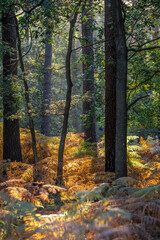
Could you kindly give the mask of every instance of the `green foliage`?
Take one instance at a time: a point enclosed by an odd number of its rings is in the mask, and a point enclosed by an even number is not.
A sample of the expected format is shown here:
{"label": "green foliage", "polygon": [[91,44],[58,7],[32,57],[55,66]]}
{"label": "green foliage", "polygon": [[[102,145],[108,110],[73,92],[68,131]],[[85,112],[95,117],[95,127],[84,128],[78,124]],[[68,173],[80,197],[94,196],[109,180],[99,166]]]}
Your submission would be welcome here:
{"label": "green foliage", "polygon": [[90,191],[89,190],[87,191],[78,191],[76,195],[77,199],[81,200],[82,201],[89,201],[93,202],[95,201],[104,200],[106,194],[110,186],[108,185],[110,184],[104,183],[99,186],[94,188]]}
{"label": "green foliage", "polygon": [[16,236],[15,232],[18,232],[23,235],[25,226],[24,227],[23,219],[25,219],[27,217],[31,217],[36,220],[38,219],[35,213],[36,207],[30,203],[25,202],[17,200],[5,193],[1,191],[0,194],[1,209],[0,214],[1,219],[0,222],[0,239],[4,239],[10,236],[20,237],[18,236],[20,235]]}
{"label": "green foliage", "polygon": [[76,150],[74,154],[74,155],[78,157],[88,155],[94,156],[98,153],[96,153],[96,149],[94,145],[92,143],[88,142],[87,142],[82,139],[79,143],[80,143],[80,147],[77,149]]}
{"label": "green foliage", "polygon": [[135,167],[133,166],[143,167],[143,166],[140,162],[140,155],[138,154],[138,150],[139,152],[142,148],[138,145],[137,140],[140,138],[137,136],[127,136],[127,153],[128,163],[129,165]]}
{"label": "green foliage", "polygon": [[138,197],[149,198],[154,198],[160,196],[160,185],[156,185],[154,186],[149,186],[148,188],[144,188],[140,190],[135,192],[134,195],[134,196]]}
{"label": "green foliage", "polygon": [[126,28],[128,49],[140,50],[138,51],[129,51],[128,60],[128,89],[127,93],[128,97],[128,106],[138,98],[140,99],[129,109],[128,116],[129,121],[128,122],[129,131],[135,132],[139,132],[139,134],[144,136],[151,135],[155,136],[158,131],[158,127],[157,122],[159,111],[156,111],[160,108],[159,101],[159,69],[160,53],[159,49],[152,47],[159,46],[159,34],[157,29],[157,25],[159,21],[158,10],[157,5],[157,1],[151,1],[151,6],[149,1],[137,1],[130,4],[126,4],[124,5],[126,12],[125,26]]}

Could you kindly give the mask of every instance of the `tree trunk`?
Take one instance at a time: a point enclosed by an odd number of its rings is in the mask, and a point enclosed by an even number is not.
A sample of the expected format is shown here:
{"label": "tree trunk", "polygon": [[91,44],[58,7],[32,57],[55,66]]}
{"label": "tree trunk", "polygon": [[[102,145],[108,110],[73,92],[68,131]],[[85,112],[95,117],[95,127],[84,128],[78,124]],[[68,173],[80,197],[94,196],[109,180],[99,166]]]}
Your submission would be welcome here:
{"label": "tree trunk", "polygon": [[116,125],[116,49],[114,35],[113,23],[113,19],[112,0],[106,0],[105,3],[105,171],[115,172],[115,145]]}
{"label": "tree trunk", "polygon": [[123,17],[122,16],[121,5],[121,1],[119,0],[113,0],[114,18],[113,16],[114,22],[115,39],[116,47],[116,156],[115,160],[116,164],[115,169],[116,167],[116,178],[127,176],[127,148],[126,144],[127,136],[127,112],[126,95],[127,75],[127,52],[125,34]]}
{"label": "tree trunk", "polygon": [[[80,74],[79,63],[77,62],[78,56],[76,51],[73,51],[72,54],[71,64],[72,68],[72,74],[73,90],[73,95],[79,95],[81,94],[81,90],[77,87],[78,79],[78,75]],[[73,129],[77,132],[81,132],[80,116],[81,114],[81,106],[78,104],[76,104],[74,108],[73,108],[71,113],[72,119]],[[73,38],[73,42],[72,47],[74,50],[77,46],[76,41],[79,43],[80,42],[76,40],[78,39]],[[79,26],[76,25],[76,29],[78,26],[78,28],[81,26],[77,25]]]}
{"label": "tree trunk", "polygon": [[72,48],[72,42],[73,38],[74,28],[76,21],[78,13],[79,12],[75,12],[73,19],[70,22],[69,37],[68,44],[68,48],[66,58],[66,73],[67,89],[66,100],[64,113],[64,117],[62,130],[59,148],[58,156],[58,160],[57,177],[57,183],[59,184],[63,184],[63,156],[65,144],[66,134],[67,136],[68,120],[70,107],[71,101],[72,88],[73,86],[71,76],[71,67],[70,67]]}
{"label": "tree trunk", "polygon": [[22,156],[21,152],[20,139],[19,124],[18,115],[18,98],[15,91],[16,87],[17,69],[17,61],[16,38],[16,29],[15,14],[11,11],[6,14],[2,13],[2,40],[4,45],[3,54],[3,159],[11,159],[11,161],[22,161]]}
{"label": "tree trunk", "polygon": [[[96,122],[95,111],[94,90],[94,60],[93,39],[93,22],[94,20],[92,14],[92,9],[93,1],[90,1],[85,7],[84,5],[82,20],[82,33],[83,45],[82,49],[83,61],[83,77],[84,75],[83,84],[83,94],[88,96],[83,102],[83,115],[85,116],[83,129],[84,127],[84,138],[86,142],[88,142],[93,143],[97,148],[97,139]],[[83,18],[85,18],[84,22]]]}
{"label": "tree trunk", "polygon": [[52,38],[52,34],[48,34],[46,35],[45,52],[45,57],[44,74],[43,92],[43,102],[42,118],[41,133],[47,136],[50,136],[50,102],[51,84],[51,75],[52,69],[51,71],[52,57],[52,42],[51,44]]}
{"label": "tree trunk", "polygon": [[32,140],[32,146],[34,159],[34,163],[37,163],[37,156],[36,139],[34,127],[34,122],[32,117],[32,113],[30,100],[29,95],[29,90],[27,82],[25,75],[25,71],[23,59],[22,55],[21,46],[21,40],[19,35],[19,31],[18,22],[16,18],[15,16],[16,26],[18,42],[18,47],[19,57],[20,65],[22,73],[22,79],[24,84],[25,94],[25,98],[27,107],[27,111],[29,120],[29,124]]}

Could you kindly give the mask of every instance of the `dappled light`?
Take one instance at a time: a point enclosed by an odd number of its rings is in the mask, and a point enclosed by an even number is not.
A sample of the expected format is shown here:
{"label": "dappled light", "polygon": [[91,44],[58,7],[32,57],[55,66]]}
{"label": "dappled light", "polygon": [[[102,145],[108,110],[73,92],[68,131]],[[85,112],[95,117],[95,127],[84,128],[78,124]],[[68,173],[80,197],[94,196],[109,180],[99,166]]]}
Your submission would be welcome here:
{"label": "dappled light", "polygon": [[[27,131],[22,129],[21,144],[22,144],[23,162],[13,162],[1,160],[0,165],[1,176],[0,193],[1,209],[0,213],[1,219],[1,237],[9,236],[17,238],[25,237],[25,239],[112,239],[119,237],[123,239],[142,239],[143,234],[147,236],[154,236],[155,231],[150,227],[151,223],[158,232],[160,219],[159,208],[160,185],[160,181],[158,171],[160,164],[159,151],[153,152],[154,148],[158,149],[159,145],[159,141],[147,140],[141,139],[139,145],[128,145],[128,172],[129,176],[115,180],[114,173],[104,172],[103,141],[99,144],[99,152],[97,156],[86,147],[82,146],[83,136],[79,134],[68,133],[67,138],[64,156],[64,186],[56,186],[58,149],[59,138],[54,137],[50,138],[37,134],[37,145],[42,147],[39,150],[39,159],[36,165],[32,163],[33,155],[31,147],[29,148],[31,140]],[[59,192],[63,203],[60,208],[57,205],[56,196]],[[43,156],[47,145],[48,156]],[[29,153],[25,156],[26,151]],[[33,179],[37,179],[35,183]],[[28,209],[33,209],[32,212]],[[0,139],[2,140],[2,134]],[[22,204],[23,210],[21,208]]]}

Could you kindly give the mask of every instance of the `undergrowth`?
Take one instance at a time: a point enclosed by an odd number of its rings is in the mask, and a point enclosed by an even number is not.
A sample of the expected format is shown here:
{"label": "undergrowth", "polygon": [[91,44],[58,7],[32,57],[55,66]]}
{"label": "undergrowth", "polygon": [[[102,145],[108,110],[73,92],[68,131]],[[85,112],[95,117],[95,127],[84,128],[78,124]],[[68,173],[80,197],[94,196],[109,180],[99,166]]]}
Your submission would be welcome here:
{"label": "undergrowth", "polygon": [[98,152],[95,152],[94,147],[88,144],[84,144],[83,135],[79,134],[69,133],[67,137],[64,155],[64,187],[60,187],[55,185],[57,173],[59,137],[49,138],[37,133],[38,164],[34,165],[30,134],[28,129],[21,129],[21,142],[23,159],[23,163],[19,162],[13,162],[2,160],[2,131],[0,137],[0,209],[0,239],[65,239],[74,239],[78,240],[83,239],[95,239],[99,240],[103,239],[116,240],[118,239],[137,240],[159,239],[160,231],[160,179],[159,175],[160,165],[160,144],[158,140],[149,139],[145,140],[141,138],[139,143],[137,143],[137,136],[128,137],[128,149],[127,153],[128,171],[128,177],[115,180],[115,173],[104,172],[104,138],[98,145]]}

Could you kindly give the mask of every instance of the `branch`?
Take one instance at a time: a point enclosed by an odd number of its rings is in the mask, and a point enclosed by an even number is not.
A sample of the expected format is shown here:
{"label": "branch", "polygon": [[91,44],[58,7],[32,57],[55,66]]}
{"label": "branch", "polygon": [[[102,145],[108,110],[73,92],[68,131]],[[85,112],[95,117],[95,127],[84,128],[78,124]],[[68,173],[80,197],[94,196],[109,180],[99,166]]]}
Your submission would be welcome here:
{"label": "branch", "polygon": [[152,46],[154,47],[140,48],[136,49],[132,48],[128,49],[128,53],[130,51],[136,52],[140,52],[148,50],[159,49],[160,47],[160,46]]}
{"label": "branch", "polygon": [[146,96],[142,96],[133,101],[132,103],[127,106],[127,110],[128,112],[130,108],[134,105],[140,100],[144,98],[150,96],[148,95],[144,95]]}
{"label": "branch", "polygon": [[[100,43],[105,43],[107,41],[103,40],[99,40],[101,41],[98,41],[92,44],[84,45],[82,46],[81,44],[81,46],[74,49],[71,51],[75,51],[81,49],[83,47],[88,47],[93,46]],[[109,40],[110,39],[106,40],[109,41]]]}
{"label": "branch", "polygon": [[160,71],[155,71],[151,76],[138,84],[134,87],[128,90],[130,90],[130,91],[134,90],[143,84],[149,81],[158,73],[160,73]]}
{"label": "branch", "polygon": [[[39,3],[30,9],[29,10],[25,10],[21,4],[13,4],[16,5],[17,5],[21,7],[23,11],[24,12],[29,14],[35,9],[41,5],[45,0],[41,0]],[[12,6],[13,6],[14,5],[12,5]]]}
{"label": "branch", "polygon": [[25,10],[21,4],[15,3],[10,5],[9,8],[9,9],[5,17],[1,18],[0,21],[4,20],[2,19],[8,17],[9,12],[11,11],[13,6],[17,6],[22,7],[20,8],[24,11],[19,13],[16,15],[16,17],[22,15],[25,11],[25,13],[29,14],[35,9],[41,5],[45,0],[41,0],[39,3],[30,9],[29,10]]}
{"label": "branch", "polygon": [[140,48],[145,45],[152,42],[156,41],[160,39],[160,37],[153,39],[146,42],[139,46],[138,49],[140,46]]}

